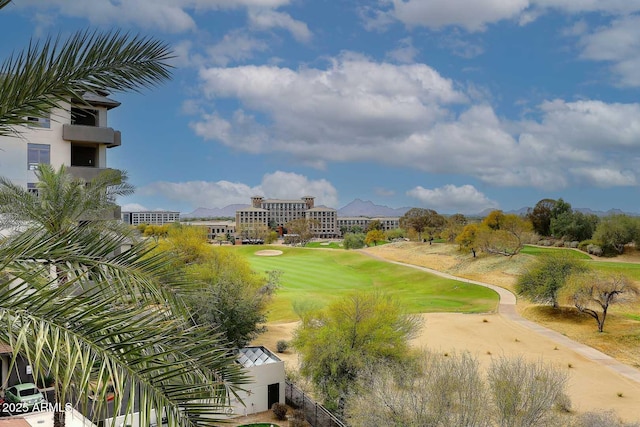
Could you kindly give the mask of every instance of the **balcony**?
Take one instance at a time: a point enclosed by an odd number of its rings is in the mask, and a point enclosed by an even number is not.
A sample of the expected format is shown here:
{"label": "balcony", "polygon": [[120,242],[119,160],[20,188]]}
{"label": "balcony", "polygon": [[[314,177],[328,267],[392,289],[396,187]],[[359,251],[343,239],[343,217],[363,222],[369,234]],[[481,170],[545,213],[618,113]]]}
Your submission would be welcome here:
{"label": "balcony", "polygon": [[112,128],[70,124],[63,124],[63,139],[68,141],[77,142],[85,142],[101,144],[106,144],[108,148],[116,147],[121,145],[121,132],[117,131]]}

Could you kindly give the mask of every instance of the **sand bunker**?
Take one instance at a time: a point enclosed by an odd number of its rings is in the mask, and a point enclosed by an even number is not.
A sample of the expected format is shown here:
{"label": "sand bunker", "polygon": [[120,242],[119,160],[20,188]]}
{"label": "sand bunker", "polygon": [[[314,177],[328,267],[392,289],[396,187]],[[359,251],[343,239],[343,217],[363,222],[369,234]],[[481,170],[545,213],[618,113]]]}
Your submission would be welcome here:
{"label": "sand bunker", "polygon": [[255,252],[255,255],[260,256],[276,256],[281,255],[284,253],[280,250],[262,250]]}

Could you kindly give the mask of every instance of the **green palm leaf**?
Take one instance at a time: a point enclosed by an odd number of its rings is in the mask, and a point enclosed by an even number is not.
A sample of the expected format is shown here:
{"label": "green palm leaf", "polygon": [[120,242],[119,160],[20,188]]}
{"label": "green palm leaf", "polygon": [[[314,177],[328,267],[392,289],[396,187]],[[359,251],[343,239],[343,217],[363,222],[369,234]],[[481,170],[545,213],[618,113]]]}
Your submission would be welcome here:
{"label": "green palm leaf", "polygon": [[[14,53],[0,67],[0,135],[10,135],[20,131],[16,126],[28,125],[27,117],[46,117],[50,112],[71,101],[82,102],[84,93],[102,94],[115,91],[137,91],[143,88],[154,86],[170,77],[170,66],[168,62],[173,56],[167,44],[150,38],[125,34],[115,31],[104,33],[83,31],[77,33],[65,41],[49,38],[42,43],[32,42],[25,51]],[[1,9],[7,2],[0,4]]]}
{"label": "green palm leaf", "polygon": [[[60,395],[80,408],[91,408],[98,417],[105,409],[100,399],[90,404],[88,397],[92,384],[104,385],[95,394],[104,395],[107,383],[113,383],[116,390],[115,406],[126,412],[125,400],[140,400],[142,419],[147,421],[151,410],[165,411],[171,425],[214,426],[223,413],[230,397],[246,380],[242,370],[234,361],[235,355],[225,350],[219,335],[207,330],[193,327],[186,317],[165,302],[152,297],[146,300],[124,298],[117,292],[105,292],[110,283],[107,277],[87,275],[85,267],[75,261],[78,244],[64,245],[71,239],[82,239],[77,230],[43,239],[38,230],[29,230],[21,236],[4,241],[0,248],[0,271],[4,272],[0,280],[0,320],[5,326],[0,332],[0,338],[10,344],[16,353],[24,355],[36,373],[51,372],[57,380]],[[76,272],[62,285],[50,277],[49,258],[66,259],[66,273]]]}

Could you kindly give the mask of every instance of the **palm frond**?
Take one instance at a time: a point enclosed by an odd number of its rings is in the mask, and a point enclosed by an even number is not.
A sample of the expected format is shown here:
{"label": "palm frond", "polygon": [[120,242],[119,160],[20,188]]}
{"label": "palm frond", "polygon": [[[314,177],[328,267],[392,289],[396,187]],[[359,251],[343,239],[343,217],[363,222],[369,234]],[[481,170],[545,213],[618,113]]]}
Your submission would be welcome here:
{"label": "palm frond", "polygon": [[81,102],[85,92],[100,94],[106,92],[135,91],[156,85],[170,77],[170,66],[168,62],[173,56],[167,44],[148,37],[134,36],[116,31],[103,33],[86,31],[80,31],[62,43],[59,38],[48,38],[41,42],[31,42],[27,49],[10,56],[0,67],[0,135],[12,135],[20,130],[15,126],[28,125],[27,117],[45,117],[53,110],[72,101]]}
{"label": "palm frond", "polygon": [[[235,355],[227,351],[219,335],[195,327],[172,306],[152,300],[129,303],[116,292],[105,292],[111,283],[106,277],[91,276],[92,286],[87,286],[88,277],[81,268],[62,285],[51,276],[48,261],[57,259],[74,260],[76,253],[75,244],[69,244],[68,235],[56,235],[43,239],[31,231],[0,245],[0,300],[0,337],[26,358],[37,373],[50,372],[57,378],[59,395],[81,408],[91,407],[96,416],[105,412],[100,399],[89,403],[88,396],[93,386],[96,396],[103,394],[107,383],[112,383],[117,391],[115,406],[126,412],[125,397],[139,400],[143,419],[148,420],[150,411],[165,412],[172,426],[215,426],[228,404],[229,397],[248,380],[239,365],[234,362]],[[65,262],[68,272],[74,271],[74,261]]]}

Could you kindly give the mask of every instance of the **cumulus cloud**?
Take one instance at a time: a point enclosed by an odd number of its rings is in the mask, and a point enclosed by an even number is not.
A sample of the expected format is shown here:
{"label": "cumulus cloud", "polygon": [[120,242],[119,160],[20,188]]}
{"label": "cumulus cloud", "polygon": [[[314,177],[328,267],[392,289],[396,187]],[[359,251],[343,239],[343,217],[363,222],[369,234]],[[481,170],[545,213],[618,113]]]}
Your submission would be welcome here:
{"label": "cumulus cloud", "polygon": [[278,28],[284,29],[290,32],[295,39],[301,42],[307,42],[311,39],[312,34],[306,23],[293,19],[289,14],[268,9],[249,9],[249,22],[252,27],[263,30]]}
{"label": "cumulus cloud", "polygon": [[609,25],[601,27],[590,33],[583,35],[579,41],[582,48],[581,57],[585,59],[609,62],[617,82],[624,86],[640,87],[640,76],[637,71],[640,66],[640,16],[634,15],[614,20]]}
{"label": "cumulus cloud", "polygon": [[240,62],[252,58],[256,52],[262,52],[268,50],[268,44],[263,40],[253,37],[245,32],[240,30],[236,30],[226,34],[220,41],[211,46],[206,49],[207,55],[209,59],[209,63],[220,66],[225,66],[231,62]]}
{"label": "cumulus cloud", "polygon": [[332,207],[337,205],[337,191],[329,181],[323,179],[317,180],[311,180],[299,174],[278,171],[271,174],[265,174],[260,185],[252,186],[244,183],[224,181],[197,181],[175,182],[159,181],[140,187],[137,191],[140,195],[147,196],[161,195],[171,201],[188,203],[194,207],[216,207],[220,208],[233,204],[249,204],[251,197],[258,195],[270,198],[297,199],[309,195],[316,197],[316,204],[322,204]]}
{"label": "cumulus cloud", "polygon": [[471,32],[478,31],[485,31],[486,25],[507,19],[514,19],[529,6],[529,0],[477,0],[473,1],[463,0],[432,0],[427,2],[419,0],[391,0],[392,8],[386,13],[410,27],[423,26],[435,29],[451,26],[459,26]]}
{"label": "cumulus cloud", "polygon": [[487,26],[506,20],[515,20],[521,25],[525,25],[535,20],[548,10],[554,10],[569,14],[581,14],[595,12],[611,15],[625,15],[640,11],[640,1],[636,0],[480,0],[470,1],[466,0],[391,0],[379,3],[384,6],[378,9],[372,8],[365,8],[361,13],[366,29],[383,29],[389,26],[392,21],[399,21],[409,27],[427,27],[433,29],[441,29],[447,27],[457,27],[462,28],[469,32],[477,32],[486,30]]}
{"label": "cumulus cloud", "polygon": [[397,48],[391,51],[387,52],[386,56],[392,60],[399,63],[413,63],[416,57],[419,52],[413,45],[412,39],[409,37],[399,40]]}
{"label": "cumulus cloud", "polygon": [[406,192],[407,195],[418,200],[427,207],[435,210],[439,212],[450,213],[462,213],[464,214],[477,213],[489,208],[493,209],[498,207],[497,202],[489,199],[481,192],[471,185],[464,185],[460,186],[450,185],[446,185],[440,188],[430,189],[418,186]]}
{"label": "cumulus cloud", "polygon": [[[88,19],[92,24],[111,26],[115,23],[176,33],[194,30],[196,26],[195,22],[191,15],[195,11],[202,12],[226,9],[256,8],[265,9],[275,9],[289,4],[291,0],[129,0],[125,1],[115,0],[89,1],[48,0],[45,7],[57,14],[73,17]],[[15,7],[27,8],[42,7],[44,3],[40,0],[26,0],[15,3]],[[291,19],[290,27],[300,27],[305,24]],[[297,28],[299,35],[304,31]]]}
{"label": "cumulus cloud", "polygon": [[558,189],[585,182],[589,176],[601,185],[627,185],[635,181],[635,172],[622,172],[617,176],[595,172],[606,166],[606,170],[635,171],[638,165],[633,163],[640,153],[640,104],[607,103],[595,100],[567,101],[560,99],[546,101],[530,110],[535,120],[508,121],[498,116],[491,106],[425,64],[399,65],[375,62],[351,53],[332,59],[327,69],[313,68],[290,69],[271,66],[252,66],[206,69],[201,72],[203,103],[225,98],[237,100],[241,107],[228,116],[215,110],[203,113],[191,124],[198,135],[250,153],[282,152],[301,164],[323,169],[330,162],[371,162],[433,173],[470,175],[492,185]]}

